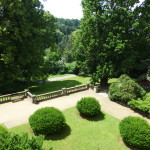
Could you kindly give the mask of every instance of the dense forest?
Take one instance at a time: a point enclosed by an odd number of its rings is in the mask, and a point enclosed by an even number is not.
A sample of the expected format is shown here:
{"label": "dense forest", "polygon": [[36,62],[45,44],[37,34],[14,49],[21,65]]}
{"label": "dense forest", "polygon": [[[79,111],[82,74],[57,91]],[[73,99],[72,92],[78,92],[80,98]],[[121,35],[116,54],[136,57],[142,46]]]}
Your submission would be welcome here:
{"label": "dense forest", "polygon": [[82,20],[72,19],[72,20],[60,18],[56,18],[51,14],[43,9],[43,6],[39,0],[29,0],[23,1],[15,0],[9,1],[1,0],[0,15],[0,89],[1,93],[7,93],[15,91],[21,86],[37,80],[46,80],[48,74],[67,73],[73,73],[83,75],[88,75],[92,76],[92,83],[100,82],[105,84],[110,77],[117,77],[124,73],[136,78],[143,74],[147,73],[150,62],[150,0],[145,0],[141,5],[137,5],[139,0],[118,0],[112,0],[98,1],[82,0],[83,16]]}
{"label": "dense forest", "polygon": [[79,29],[80,25],[80,21],[76,19],[70,19],[58,18],[56,24],[56,43],[57,43],[60,50],[62,56],[67,50],[68,52],[69,37],[71,36],[72,32],[78,29]]}
{"label": "dense forest", "polygon": [[71,19],[57,18],[56,21],[55,26],[56,30],[55,35],[55,45],[54,49],[49,48],[47,49],[46,50],[46,63],[48,71],[51,74],[56,74],[61,73],[59,74],[66,73],[75,73],[75,65],[76,63],[74,62],[75,60],[73,52],[73,38],[74,32],[80,28],[80,21],[76,19]]}

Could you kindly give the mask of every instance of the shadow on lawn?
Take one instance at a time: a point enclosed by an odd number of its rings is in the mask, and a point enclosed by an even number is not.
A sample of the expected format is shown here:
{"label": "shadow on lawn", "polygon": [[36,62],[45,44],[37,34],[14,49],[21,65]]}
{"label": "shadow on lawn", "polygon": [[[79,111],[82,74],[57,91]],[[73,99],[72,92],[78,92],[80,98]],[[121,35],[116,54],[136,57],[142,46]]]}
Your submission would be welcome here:
{"label": "shadow on lawn", "polygon": [[105,118],[105,114],[102,112],[100,112],[97,116],[93,117],[88,117],[82,114],[79,115],[84,119],[86,119],[90,121],[95,121],[96,122],[104,119]]}
{"label": "shadow on lawn", "polygon": [[55,141],[64,139],[70,135],[71,134],[71,130],[70,126],[66,124],[63,130],[59,133],[53,134],[55,135],[50,135],[45,137],[45,140],[50,140]]}
{"label": "shadow on lawn", "polygon": [[125,142],[123,141],[126,146],[127,147],[131,150],[149,150],[149,148],[145,149],[147,148],[141,148],[143,149],[139,148],[136,148],[132,146],[131,146]]}
{"label": "shadow on lawn", "polygon": [[30,87],[29,86],[29,90],[30,90],[32,94],[41,94],[50,92],[60,90],[63,88],[67,88],[72,87],[79,85],[83,84],[82,83],[78,81],[74,80],[66,80],[62,81],[58,80],[60,81],[51,81],[43,83],[37,83],[33,85]]}

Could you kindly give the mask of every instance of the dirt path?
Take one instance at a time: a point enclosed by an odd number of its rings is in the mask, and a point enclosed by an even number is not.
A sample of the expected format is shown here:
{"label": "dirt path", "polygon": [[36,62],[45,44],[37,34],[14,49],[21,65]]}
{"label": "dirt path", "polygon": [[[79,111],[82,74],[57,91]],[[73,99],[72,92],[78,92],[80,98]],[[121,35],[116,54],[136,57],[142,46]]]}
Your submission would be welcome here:
{"label": "dirt path", "polygon": [[[102,93],[95,94],[92,90],[87,90],[85,91],[84,91],[68,95],[42,102],[38,104],[33,104],[29,98],[19,102],[13,103],[11,102],[3,104],[0,104],[0,124],[4,124],[5,125],[9,128],[23,124],[27,123],[28,121],[29,116],[35,111],[40,108],[45,107],[53,107],[51,106],[61,109],[59,110],[63,110],[75,106],[78,100],[79,100],[83,97],[88,97],[86,96],[94,97],[99,100],[102,110],[107,113],[119,119],[122,119],[127,116],[137,116],[142,117],[142,116],[128,108],[122,106],[114,102],[110,101],[107,95],[108,94]],[[146,118],[145,119],[150,122],[150,120]]]}

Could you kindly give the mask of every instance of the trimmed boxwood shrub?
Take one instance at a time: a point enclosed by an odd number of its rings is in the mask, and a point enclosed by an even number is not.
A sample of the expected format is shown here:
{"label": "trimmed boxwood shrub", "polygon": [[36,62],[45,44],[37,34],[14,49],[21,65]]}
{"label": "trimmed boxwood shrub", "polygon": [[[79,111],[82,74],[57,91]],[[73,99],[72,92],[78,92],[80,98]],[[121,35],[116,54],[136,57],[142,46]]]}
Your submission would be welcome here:
{"label": "trimmed boxwood shrub", "polygon": [[100,112],[100,104],[99,103],[95,98],[91,97],[85,97],[83,98],[79,101],[78,102],[76,106],[76,107],[81,114],[87,116],[91,117],[94,116],[98,115]]}
{"label": "trimmed boxwood shrub", "polygon": [[29,121],[31,127],[34,132],[38,134],[42,134],[46,135],[53,134],[60,131],[65,125],[65,118],[61,111],[53,107],[44,107],[46,108],[42,108],[33,113],[34,114],[30,116]]}
{"label": "trimmed boxwood shrub", "polygon": [[132,117],[130,116],[125,118],[120,122],[119,126],[120,130],[120,134],[121,134],[123,140],[126,144],[135,148],[145,149],[149,149],[150,147],[150,124],[145,120],[141,118],[137,117]]}
{"label": "trimmed boxwood shrub", "polygon": [[109,90],[109,96],[112,101],[116,101],[121,102],[125,104],[127,104],[131,99],[135,99],[143,97],[146,93],[146,91],[137,83],[128,76],[126,75],[121,75],[119,79],[119,82],[113,83],[110,85]]}

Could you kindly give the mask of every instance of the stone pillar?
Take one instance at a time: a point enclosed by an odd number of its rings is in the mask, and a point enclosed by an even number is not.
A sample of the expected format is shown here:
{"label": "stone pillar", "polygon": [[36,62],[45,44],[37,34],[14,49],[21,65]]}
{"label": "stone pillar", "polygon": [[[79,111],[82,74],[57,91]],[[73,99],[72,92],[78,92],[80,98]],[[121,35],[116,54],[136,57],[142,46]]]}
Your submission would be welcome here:
{"label": "stone pillar", "polygon": [[37,104],[37,102],[35,98],[35,95],[31,95],[33,96],[30,98],[32,98],[32,102],[35,104]]}
{"label": "stone pillar", "polygon": [[88,83],[86,83],[87,87],[88,90],[90,88],[90,84]]}
{"label": "stone pillar", "polygon": [[101,85],[97,85],[93,87],[95,88],[93,89],[95,93],[98,93],[99,87]]}
{"label": "stone pillar", "polygon": [[62,94],[65,95],[67,95],[67,88],[63,88],[62,90]]}
{"label": "stone pillar", "polygon": [[30,91],[28,89],[24,89],[25,93],[24,97],[25,95],[25,98],[28,97],[27,91],[28,92]]}

